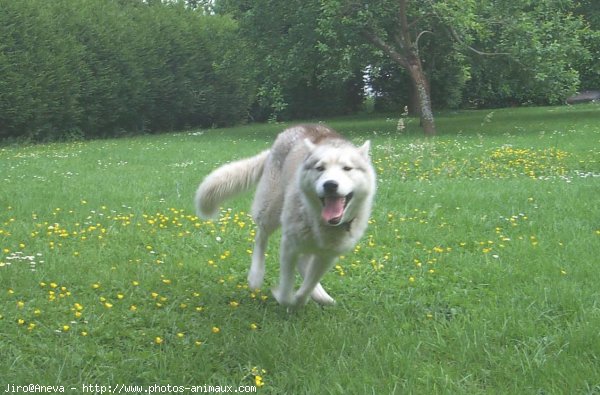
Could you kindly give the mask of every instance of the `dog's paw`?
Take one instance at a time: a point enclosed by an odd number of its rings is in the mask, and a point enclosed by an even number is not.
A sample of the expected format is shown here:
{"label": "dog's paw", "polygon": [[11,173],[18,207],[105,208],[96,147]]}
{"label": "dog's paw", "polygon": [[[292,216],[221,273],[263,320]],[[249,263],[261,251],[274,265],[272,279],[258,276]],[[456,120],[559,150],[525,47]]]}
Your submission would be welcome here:
{"label": "dog's paw", "polygon": [[290,307],[294,307],[295,305],[295,299],[293,293],[288,290],[284,290],[279,287],[279,286],[272,289],[272,293],[274,297],[280,305]]}
{"label": "dog's paw", "polygon": [[247,278],[249,287],[250,289],[255,290],[260,289],[263,284],[264,274],[264,270],[263,272],[257,271],[255,271],[251,269],[249,273]]}
{"label": "dog's paw", "polygon": [[311,298],[316,302],[321,305],[327,306],[336,304],[336,302],[324,289],[319,283],[312,292],[311,294]]}
{"label": "dog's paw", "polygon": [[291,303],[292,304],[285,305],[287,313],[292,314],[296,313],[302,310],[304,307],[308,302],[308,298],[306,297],[302,298],[296,295],[291,299],[293,299]]}
{"label": "dog's paw", "polygon": [[336,300],[329,296],[325,297],[318,296],[320,297],[316,297],[313,295],[311,295],[312,299],[317,303],[320,305],[325,306],[332,306],[336,304]]}

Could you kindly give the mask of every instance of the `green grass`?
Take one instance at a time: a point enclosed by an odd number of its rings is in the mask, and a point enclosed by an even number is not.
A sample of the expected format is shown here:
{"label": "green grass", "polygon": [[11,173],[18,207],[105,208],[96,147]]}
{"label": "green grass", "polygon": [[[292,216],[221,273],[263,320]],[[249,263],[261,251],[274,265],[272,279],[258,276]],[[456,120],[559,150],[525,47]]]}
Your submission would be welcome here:
{"label": "green grass", "polygon": [[244,284],[252,246],[253,224],[248,214],[250,194],[227,203],[218,222],[205,222],[194,217],[192,196],[201,178],[219,164],[256,153],[268,146],[283,125],[260,125],[125,139],[0,147],[0,384],[43,384],[79,388],[84,384],[113,385],[261,385],[258,393],[381,394],[600,394],[600,278],[598,274],[600,246],[600,107],[588,106],[463,112],[438,116],[439,137],[429,140],[422,139],[415,120],[406,120],[406,131],[396,132],[398,119],[371,116],[335,119],[327,122],[357,142],[372,139],[372,156],[378,173],[378,193],[370,227],[354,252],[342,257],[323,282],[339,304],[324,309],[313,303],[291,316],[268,294],[278,275],[276,236],[270,243],[265,291],[252,293]]}

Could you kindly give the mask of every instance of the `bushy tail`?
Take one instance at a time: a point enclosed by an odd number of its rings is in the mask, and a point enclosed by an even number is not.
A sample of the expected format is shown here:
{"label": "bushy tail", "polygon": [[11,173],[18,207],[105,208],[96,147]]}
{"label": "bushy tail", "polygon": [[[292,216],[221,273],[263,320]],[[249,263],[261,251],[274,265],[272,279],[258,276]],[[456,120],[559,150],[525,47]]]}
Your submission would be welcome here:
{"label": "bushy tail", "polygon": [[199,186],[196,193],[195,198],[196,209],[199,216],[205,218],[210,218],[215,216],[218,210],[220,203],[240,193],[249,189],[257,183],[263,172],[265,162],[270,151],[266,150],[255,156],[230,163],[216,169],[205,178]]}

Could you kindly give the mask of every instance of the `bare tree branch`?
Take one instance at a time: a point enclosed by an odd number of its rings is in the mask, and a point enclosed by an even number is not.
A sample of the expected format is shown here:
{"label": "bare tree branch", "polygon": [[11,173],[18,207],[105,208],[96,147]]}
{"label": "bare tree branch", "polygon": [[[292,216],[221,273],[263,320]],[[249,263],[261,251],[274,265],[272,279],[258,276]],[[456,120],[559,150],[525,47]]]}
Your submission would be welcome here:
{"label": "bare tree branch", "polygon": [[406,57],[389,44],[376,34],[374,32],[366,30],[363,33],[368,40],[378,48],[385,52],[389,56],[396,62],[407,69],[409,65]]}
{"label": "bare tree branch", "polygon": [[418,44],[420,39],[423,35],[428,33],[433,35],[434,33],[431,31],[425,30],[421,32],[420,32],[416,38],[415,41],[415,45],[414,43],[417,53],[419,53],[419,44]]}
{"label": "bare tree branch", "polygon": [[466,44],[460,37],[456,31],[452,27],[448,26],[449,32],[450,30],[451,35],[458,43],[462,45],[466,48],[475,53],[482,56],[510,56],[511,54],[512,53],[500,52],[486,52],[478,50]]}

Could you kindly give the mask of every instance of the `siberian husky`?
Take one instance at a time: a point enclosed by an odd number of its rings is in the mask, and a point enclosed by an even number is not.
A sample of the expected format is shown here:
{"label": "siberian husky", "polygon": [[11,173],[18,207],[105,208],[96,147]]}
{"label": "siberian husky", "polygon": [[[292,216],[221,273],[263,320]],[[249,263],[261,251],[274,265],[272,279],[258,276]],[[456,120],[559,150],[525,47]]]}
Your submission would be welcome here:
{"label": "siberian husky", "polygon": [[[282,231],[280,250],[280,277],[278,286],[272,290],[274,296],[281,305],[292,307],[304,306],[309,297],[323,305],[335,304],[334,300],[324,289],[320,283],[321,278],[333,265],[337,257],[353,248],[366,229],[376,188],[376,176],[369,157],[370,141],[366,142],[358,148],[325,125],[298,125],[285,130],[279,134],[271,148],[253,157],[232,162],[216,169],[206,177],[197,189],[195,199],[198,215],[205,218],[213,217],[217,212],[221,202],[258,184],[252,208],[252,215],[257,226],[251,267],[248,276],[249,285],[253,290],[262,287],[265,270],[265,252],[269,236],[281,225]],[[296,268],[304,279],[301,285],[294,293]]]}

